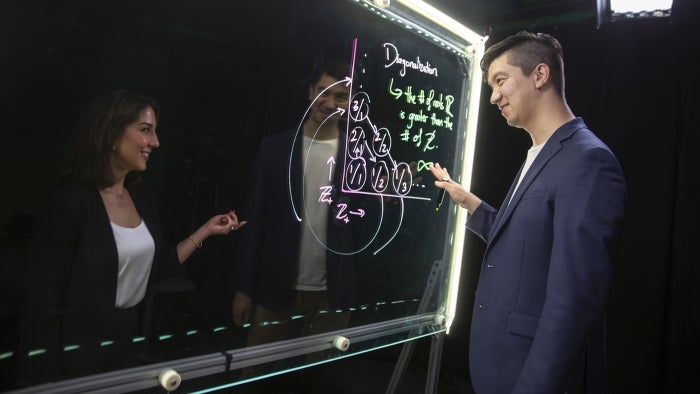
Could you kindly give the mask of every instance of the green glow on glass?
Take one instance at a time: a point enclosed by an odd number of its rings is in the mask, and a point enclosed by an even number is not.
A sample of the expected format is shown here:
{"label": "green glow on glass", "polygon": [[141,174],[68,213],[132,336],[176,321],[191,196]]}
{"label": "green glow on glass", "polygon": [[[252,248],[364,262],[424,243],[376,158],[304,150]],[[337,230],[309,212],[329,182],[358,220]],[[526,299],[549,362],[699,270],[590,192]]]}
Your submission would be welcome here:
{"label": "green glow on glass", "polygon": [[45,349],[35,349],[28,351],[28,356],[30,357],[35,356],[46,353],[48,351]]}

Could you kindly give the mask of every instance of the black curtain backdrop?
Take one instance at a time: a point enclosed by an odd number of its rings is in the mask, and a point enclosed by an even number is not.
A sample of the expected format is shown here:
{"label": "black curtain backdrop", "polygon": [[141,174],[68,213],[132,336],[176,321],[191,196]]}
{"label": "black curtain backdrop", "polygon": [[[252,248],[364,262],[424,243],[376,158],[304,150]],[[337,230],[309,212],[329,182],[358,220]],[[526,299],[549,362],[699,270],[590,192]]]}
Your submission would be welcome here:
{"label": "black curtain backdrop", "polygon": [[[610,393],[688,393],[697,390],[696,375],[700,368],[699,328],[700,324],[700,254],[693,244],[699,239],[698,176],[699,130],[697,124],[700,85],[696,63],[699,54],[697,1],[675,0],[672,18],[609,23],[598,28],[592,20],[561,26],[530,26],[526,30],[547,32],[559,38],[564,48],[567,99],[575,114],[584,118],[590,128],[612,148],[621,162],[627,181],[629,194],[624,223],[618,244],[615,271],[608,312],[608,365]],[[485,86],[482,96],[472,190],[490,203],[499,204],[524,158],[531,140],[524,131],[507,126],[497,110],[488,102],[490,91]],[[481,240],[469,234],[460,290],[459,315],[446,339],[443,355],[443,372],[467,370],[468,331],[476,279],[484,248]],[[486,45],[493,43],[516,31],[493,31]]]}

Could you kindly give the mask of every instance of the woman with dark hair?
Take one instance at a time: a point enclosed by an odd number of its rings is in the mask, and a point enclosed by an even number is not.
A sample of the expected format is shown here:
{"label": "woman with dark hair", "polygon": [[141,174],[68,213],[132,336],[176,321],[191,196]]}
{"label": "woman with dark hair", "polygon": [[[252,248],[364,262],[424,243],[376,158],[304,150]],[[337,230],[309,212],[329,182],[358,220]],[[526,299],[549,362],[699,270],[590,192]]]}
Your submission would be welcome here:
{"label": "woman with dark hair", "polygon": [[176,244],[164,239],[158,215],[158,209],[154,193],[140,178],[140,173],[146,170],[149,157],[160,145],[157,133],[159,106],[156,100],[123,89],[98,95],[87,107],[70,137],[67,148],[66,167],[62,173],[60,184],[36,216],[33,241],[38,275],[29,285],[36,286],[28,297],[31,301],[25,307],[29,349],[45,348],[44,360],[58,367],[59,377],[68,377],[130,366],[135,363],[133,338],[140,336],[141,308],[152,284],[180,272],[180,266],[209,236],[227,234],[245,224],[233,212],[213,216],[185,239]]}

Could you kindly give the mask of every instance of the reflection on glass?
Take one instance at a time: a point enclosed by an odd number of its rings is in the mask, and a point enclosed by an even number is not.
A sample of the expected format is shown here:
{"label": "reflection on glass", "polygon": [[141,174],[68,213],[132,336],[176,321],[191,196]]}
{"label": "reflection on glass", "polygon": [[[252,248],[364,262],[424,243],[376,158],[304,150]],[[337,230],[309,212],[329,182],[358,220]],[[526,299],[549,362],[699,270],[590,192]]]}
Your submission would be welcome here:
{"label": "reflection on glass", "polygon": [[[14,75],[0,93],[4,142],[0,150],[2,176],[13,189],[4,196],[1,239],[0,391],[163,362],[187,369],[196,357],[208,357],[234,381],[329,360],[442,330],[444,322],[429,317],[444,314],[450,250],[462,240],[454,240],[455,211],[444,205],[436,212],[436,191],[427,170],[429,163],[439,162],[457,176],[463,168],[464,135],[472,61],[456,38],[444,44],[414,21],[397,18],[395,5],[383,11],[352,1],[266,1],[253,9],[231,1],[194,9],[186,2],[174,2],[165,9],[158,2],[129,0],[96,5],[85,0],[46,4],[32,0],[1,7],[0,24],[9,28],[12,39],[0,75]],[[98,244],[93,238],[115,234],[119,229],[95,227],[71,241],[86,247],[79,270],[86,273],[70,283],[71,294],[46,293],[54,284],[77,276],[48,269],[63,253],[37,248],[36,235],[54,236],[80,218],[55,203],[57,223],[33,226],[46,197],[58,184],[58,166],[76,115],[96,93],[126,87],[159,99],[162,111],[157,120],[157,153],[138,150],[149,162],[142,181],[152,187],[160,228],[145,221],[156,254],[161,253],[160,239],[182,240],[194,252],[177,276],[155,270],[143,296],[129,302],[125,319],[115,319],[96,306],[102,293],[118,294],[104,286],[104,276],[119,272],[98,269],[102,254],[118,247]],[[74,319],[70,336],[59,342],[45,332],[69,334],[44,318],[59,312],[70,318],[76,309],[57,307],[43,315],[35,305],[41,299],[59,305],[84,305],[96,324]],[[245,227],[203,240],[196,230],[211,217],[234,209]],[[338,334],[351,339],[347,352],[334,349],[330,341]],[[138,189],[126,189],[129,194],[143,217]],[[81,209],[100,208],[70,197],[67,202]],[[291,356],[279,356],[282,345],[289,346]],[[332,70],[337,60],[343,71]],[[32,265],[40,260],[46,269]]]}
{"label": "reflection on glass", "polygon": [[[350,319],[349,307],[356,305],[356,286],[359,252],[360,224],[364,215],[364,207],[339,192],[341,166],[338,153],[344,151],[345,141],[342,117],[349,99],[350,66],[340,61],[323,59],[317,63],[307,87],[309,104],[305,117],[298,127],[263,139],[251,179],[245,215],[252,224],[241,232],[237,248],[233,280],[236,290],[233,306],[234,323],[247,328],[247,347],[346,328]],[[252,367],[244,372],[243,378],[252,373]]]}

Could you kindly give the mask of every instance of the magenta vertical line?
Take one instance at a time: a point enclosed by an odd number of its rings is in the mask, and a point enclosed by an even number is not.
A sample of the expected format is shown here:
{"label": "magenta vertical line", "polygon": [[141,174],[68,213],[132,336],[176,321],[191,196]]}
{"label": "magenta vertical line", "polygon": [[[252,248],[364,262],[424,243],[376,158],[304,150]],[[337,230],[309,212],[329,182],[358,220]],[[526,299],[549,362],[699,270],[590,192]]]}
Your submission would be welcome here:
{"label": "magenta vertical line", "polygon": [[343,156],[341,170],[342,170],[340,187],[341,191],[345,191],[346,177],[345,171],[347,164],[346,160],[347,158],[347,151],[349,144],[348,140],[350,124],[350,107],[352,104],[353,91],[355,68],[357,53],[358,38],[354,37],[352,44],[351,58],[350,65],[350,78],[349,95],[350,99],[347,104],[346,111],[346,126],[345,139],[346,137],[345,146],[345,151],[343,152]]}

